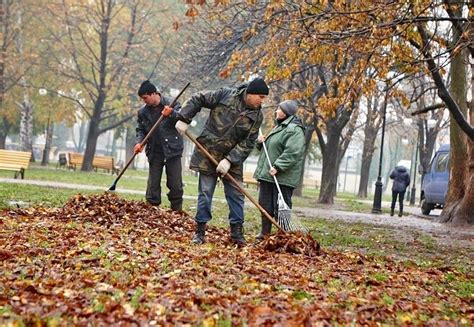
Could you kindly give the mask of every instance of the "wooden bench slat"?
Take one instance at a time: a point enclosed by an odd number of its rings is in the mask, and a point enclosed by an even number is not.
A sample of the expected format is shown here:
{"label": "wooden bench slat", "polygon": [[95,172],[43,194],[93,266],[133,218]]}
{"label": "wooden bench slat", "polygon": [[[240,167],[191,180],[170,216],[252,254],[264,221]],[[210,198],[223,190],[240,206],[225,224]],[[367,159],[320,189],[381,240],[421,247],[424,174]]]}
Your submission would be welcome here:
{"label": "wooden bench slat", "polygon": [[[115,167],[114,157],[110,156],[94,156],[92,164],[93,168],[97,171],[97,169],[104,169],[113,173],[118,173],[118,169],[119,168]],[[68,153],[68,160],[70,168],[76,170],[77,166],[82,165],[83,159],[84,158],[83,154],[78,153],[74,153],[70,152],[72,153]]]}
{"label": "wooden bench slat", "polygon": [[23,180],[24,176],[24,171],[28,168],[31,156],[31,152],[20,151],[8,150],[0,149],[0,169],[4,170],[15,171],[15,179],[20,175]]}

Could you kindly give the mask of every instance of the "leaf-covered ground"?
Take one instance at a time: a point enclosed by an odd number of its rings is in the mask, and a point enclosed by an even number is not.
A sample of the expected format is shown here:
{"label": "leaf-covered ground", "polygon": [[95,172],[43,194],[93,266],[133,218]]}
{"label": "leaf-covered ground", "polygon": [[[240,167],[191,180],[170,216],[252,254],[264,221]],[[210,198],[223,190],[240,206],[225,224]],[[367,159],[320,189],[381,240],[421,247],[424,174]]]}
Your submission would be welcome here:
{"label": "leaf-covered ground", "polygon": [[190,245],[194,224],[190,216],[146,205],[142,202],[127,201],[111,194],[84,197],[79,195],[73,198],[62,208],[51,209],[41,208],[8,211],[0,214],[0,323],[51,324],[112,324],[229,326],[234,325],[277,325],[286,326],[350,324],[427,324],[472,325],[474,318],[472,276],[450,267],[422,268],[408,261],[396,262],[388,258],[369,256],[353,252],[338,252],[325,249],[318,255],[312,251],[310,255],[268,251],[261,246],[233,247],[228,241],[228,231],[213,227],[208,230],[208,243],[201,246]]}

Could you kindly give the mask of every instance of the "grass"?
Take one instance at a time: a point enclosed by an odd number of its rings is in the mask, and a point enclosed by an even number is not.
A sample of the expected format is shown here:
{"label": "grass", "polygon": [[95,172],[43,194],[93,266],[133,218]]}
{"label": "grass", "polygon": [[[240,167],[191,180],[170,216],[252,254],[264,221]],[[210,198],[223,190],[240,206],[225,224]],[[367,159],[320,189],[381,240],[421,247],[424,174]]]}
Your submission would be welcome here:
{"label": "grass", "polygon": [[[320,242],[323,247],[344,250],[350,249],[377,256],[389,255],[405,260],[413,261],[416,265],[425,266],[452,264],[461,271],[471,270],[466,249],[449,249],[440,248],[435,239],[429,235],[414,231],[398,231],[393,228],[376,226],[360,223],[350,223],[326,219],[322,217],[301,217],[302,222],[311,230],[312,236]],[[88,194],[100,193],[100,191],[89,191],[18,184],[0,183],[0,209],[14,206],[17,201],[21,205],[31,206],[60,207],[77,193]],[[103,187],[105,192],[116,177],[109,174],[92,172],[70,171],[43,168],[33,164],[28,170],[26,174],[27,179],[68,183],[87,184]],[[228,228],[228,209],[224,200],[223,187],[218,185],[215,194],[215,199],[213,203],[213,217],[211,224],[219,227]],[[371,212],[371,204],[361,202],[352,194],[338,194],[333,208],[340,210],[348,210],[352,212]],[[118,188],[129,189],[144,191],[146,187],[147,171],[129,170],[118,184]],[[188,198],[197,196],[197,177],[186,174],[183,178],[185,185],[185,193],[188,197],[184,199],[183,209],[192,215],[196,209],[196,201]],[[245,209],[245,233],[250,238],[259,233],[260,225],[260,212],[252,206]],[[294,197],[293,206],[320,207],[324,208],[328,205],[316,204],[317,194],[315,189],[304,190],[304,197]],[[144,195],[121,193],[122,197],[131,200],[144,200]],[[455,288],[462,293],[472,291],[472,284],[468,285],[459,285]],[[247,189],[255,199],[259,198],[257,188],[252,187]],[[12,177],[10,172],[0,171],[0,177]],[[163,196],[163,206],[170,207],[164,191]],[[166,190],[165,180],[162,187]]]}

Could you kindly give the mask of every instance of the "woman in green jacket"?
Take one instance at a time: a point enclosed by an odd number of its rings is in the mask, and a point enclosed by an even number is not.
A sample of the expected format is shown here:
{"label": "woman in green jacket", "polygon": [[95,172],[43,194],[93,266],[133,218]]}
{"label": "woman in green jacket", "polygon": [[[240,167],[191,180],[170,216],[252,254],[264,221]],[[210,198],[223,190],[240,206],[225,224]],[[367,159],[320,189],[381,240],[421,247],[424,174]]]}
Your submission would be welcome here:
{"label": "woman in green jacket", "polygon": [[[296,115],[297,109],[297,102],[290,100],[286,100],[279,104],[275,114],[277,124],[266,137],[260,136],[258,140],[258,147],[261,148],[264,141],[265,143],[272,166],[270,167],[264,151],[261,151],[254,177],[260,182],[259,195],[259,203],[268,213],[274,217],[278,217],[278,191],[273,176],[276,176],[281,189],[284,200],[291,209],[292,203],[291,198],[294,190],[298,185],[304,162],[305,132],[302,122]],[[262,222],[261,233],[257,236],[257,240],[261,240],[271,232],[271,223],[266,217],[262,215]]]}

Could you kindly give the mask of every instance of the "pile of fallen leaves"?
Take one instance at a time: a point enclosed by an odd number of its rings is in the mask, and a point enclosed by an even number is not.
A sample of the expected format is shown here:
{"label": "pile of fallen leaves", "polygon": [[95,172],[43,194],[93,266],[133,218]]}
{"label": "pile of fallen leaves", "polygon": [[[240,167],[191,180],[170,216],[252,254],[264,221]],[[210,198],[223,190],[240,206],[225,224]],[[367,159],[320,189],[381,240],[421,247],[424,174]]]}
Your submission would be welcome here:
{"label": "pile of fallen leaves", "polygon": [[[141,325],[201,325],[206,326],[229,325],[280,325],[284,326],[349,324],[362,325],[389,324],[469,324],[473,320],[472,294],[467,294],[460,285],[468,285],[473,276],[453,268],[421,268],[412,263],[398,263],[386,258],[367,256],[359,253],[328,251],[318,256],[288,253],[290,249],[301,246],[291,237],[283,241],[287,249],[282,253],[265,250],[282,249],[272,236],[256,247],[249,246],[239,249],[228,244],[228,231],[213,227],[209,231],[209,243],[201,246],[189,245],[195,225],[188,215],[150,206],[140,202],[126,201],[114,195],[106,194],[90,197],[76,196],[62,208],[33,208],[0,213],[0,325],[19,321],[25,324],[76,325],[134,324]],[[297,241],[306,240],[302,235]]]}
{"label": "pile of fallen leaves", "polygon": [[285,252],[299,254],[304,254],[308,256],[315,256],[320,254],[320,247],[319,243],[312,238],[309,234],[301,231],[293,232],[287,232],[285,233],[280,231],[268,237],[260,244],[262,248],[269,251],[280,252],[280,253]]}

